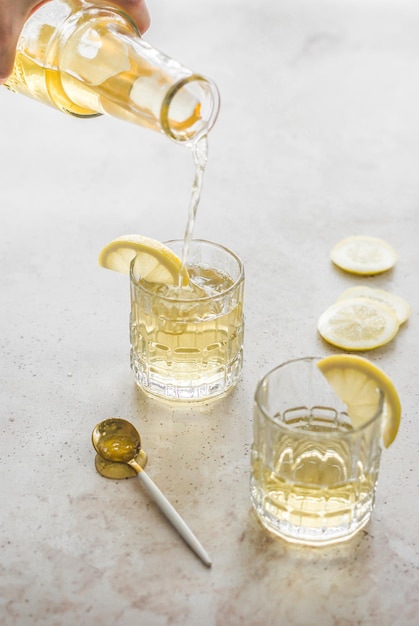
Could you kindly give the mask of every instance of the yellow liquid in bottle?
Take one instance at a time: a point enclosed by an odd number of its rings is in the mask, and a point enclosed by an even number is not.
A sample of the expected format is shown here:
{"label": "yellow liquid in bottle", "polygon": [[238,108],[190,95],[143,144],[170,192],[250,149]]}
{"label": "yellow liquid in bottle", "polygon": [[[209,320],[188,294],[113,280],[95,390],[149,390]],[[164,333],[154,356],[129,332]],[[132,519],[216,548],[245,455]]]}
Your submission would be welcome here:
{"label": "yellow liquid in bottle", "polygon": [[[173,81],[150,62],[140,56],[129,31],[114,34],[114,17],[99,16],[95,18],[87,14],[79,20],[77,28],[60,47],[59,54],[54,52],[54,45],[49,46],[54,33],[54,27],[45,23],[40,29],[35,47],[31,44],[30,51],[22,44],[17,52],[14,70],[6,85],[13,91],[17,91],[76,116],[92,116],[104,113],[158,131],[162,130],[161,116],[162,108]],[[201,108],[199,100],[186,83],[171,99],[167,112],[169,128],[175,133],[187,134],[201,118]],[[147,44],[142,44],[147,51]]]}

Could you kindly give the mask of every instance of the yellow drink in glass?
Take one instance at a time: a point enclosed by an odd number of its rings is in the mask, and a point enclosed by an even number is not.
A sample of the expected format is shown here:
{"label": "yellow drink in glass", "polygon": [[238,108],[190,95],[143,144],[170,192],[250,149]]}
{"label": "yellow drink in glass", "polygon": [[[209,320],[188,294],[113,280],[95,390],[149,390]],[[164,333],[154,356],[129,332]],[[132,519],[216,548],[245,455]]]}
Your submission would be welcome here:
{"label": "yellow drink in glass", "polygon": [[251,500],[259,519],[268,530],[291,542],[312,545],[326,545],[348,539],[355,534],[369,521],[374,504],[381,452],[382,403],[361,428],[354,428],[344,406],[334,393],[331,387],[317,367],[317,359],[307,358],[288,362],[273,370],[262,379],[256,390],[254,413],[254,438],[251,457]]}
{"label": "yellow drink in glass", "polygon": [[[201,401],[223,395],[237,383],[242,368],[244,271],[240,259],[230,251],[220,245],[201,240],[192,240],[189,245],[187,265],[191,283],[186,287],[152,284],[142,280],[134,259],[131,265],[131,315],[130,319],[131,365],[137,383],[146,393],[172,401]],[[184,241],[173,241],[166,244],[180,256]]]}

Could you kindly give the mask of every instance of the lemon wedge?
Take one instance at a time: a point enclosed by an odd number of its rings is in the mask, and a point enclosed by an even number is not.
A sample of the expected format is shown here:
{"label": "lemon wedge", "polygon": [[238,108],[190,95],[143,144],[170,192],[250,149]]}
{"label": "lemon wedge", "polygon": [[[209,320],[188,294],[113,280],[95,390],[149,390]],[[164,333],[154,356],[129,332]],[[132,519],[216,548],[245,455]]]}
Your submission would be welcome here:
{"label": "lemon wedge", "polygon": [[379,301],[393,309],[400,324],[406,322],[410,314],[410,306],[406,300],[385,290],[361,285],[347,288],[339,297],[338,300],[349,299],[356,297],[367,297]]}
{"label": "lemon wedge", "polygon": [[181,284],[185,286],[190,282],[187,270],[183,266],[180,258],[165,245],[153,239],[139,235],[124,235],[107,244],[101,251],[98,258],[98,262],[101,267],[129,275],[131,260],[137,256],[143,279],[149,282],[171,285]]}
{"label": "lemon wedge", "polygon": [[388,270],[393,267],[397,259],[397,255],[394,249],[385,241],[376,237],[366,236],[352,236],[342,240],[335,245],[330,253],[330,257],[334,264],[344,270],[354,274],[369,275],[377,274]]}
{"label": "lemon wedge", "polygon": [[355,429],[363,426],[375,413],[379,409],[380,396],[379,389],[383,395],[383,426],[382,435],[384,447],[388,447],[395,439],[399,428],[401,416],[401,405],[398,393],[392,381],[383,371],[370,361],[360,356],[343,354],[328,356],[318,362],[318,367],[338,396],[347,406],[348,414]]}
{"label": "lemon wedge", "polygon": [[399,328],[399,321],[393,309],[376,300],[364,297],[339,300],[325,311],[318,320],[318,332],[329,343],[340,348],[348,350],[369,350],[377,348],[386,344],[394,338]]}

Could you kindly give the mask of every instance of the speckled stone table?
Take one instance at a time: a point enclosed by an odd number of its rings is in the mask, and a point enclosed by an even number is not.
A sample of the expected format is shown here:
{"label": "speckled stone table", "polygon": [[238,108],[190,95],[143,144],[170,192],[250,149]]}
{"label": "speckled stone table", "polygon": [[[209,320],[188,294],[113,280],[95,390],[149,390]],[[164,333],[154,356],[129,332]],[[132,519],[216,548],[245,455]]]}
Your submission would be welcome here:
{"label": "speckled stone table", "polygon": [[[0,318],[1,494],[0,623],[5,626],[239,626],[412,626],[419,623],[418,351],[419,185],[419,5],[413,0],[239,0],[150,2],[153,22],[147,39],[174,57],[215,79],[223,96],[220,117],[210,136],[210,156],[195,235],[222,242],[240,255],[246,266],[246,354],[243,375],[235,391],[222,401],[195,409],[173,409],[147,399],[134,386],[128,365],[128,279],[96,267],[97,253],[112,237],[135,231],[162,240],[183,236],[193,171],[190,152],[158,135],[111,119],[77,120],[0,89]],[[320,550],[291,547],[265,533],[252,515],[248,492],[253,393],[258,377],[280,361],[308,354],[336,353],[316,333],[317,316],[346,288],[359,282],[331,265],[328,252],[339,239],[356,233],[386,238],[400,254],[394,271],[364,281],[409,299],[412,316],[391,344],[368,355],[391,375],[403,400],[403,419],[398,439],[383,455],[373,522],[349,544]],[[107,481],[96,473],[90,436],[93,425],[108,415],[128,418],[139,428],[149,457],[148,472],[193,528],[213,558],[213,568],[206,569],[186,547],[152,503],[137,480]]]}

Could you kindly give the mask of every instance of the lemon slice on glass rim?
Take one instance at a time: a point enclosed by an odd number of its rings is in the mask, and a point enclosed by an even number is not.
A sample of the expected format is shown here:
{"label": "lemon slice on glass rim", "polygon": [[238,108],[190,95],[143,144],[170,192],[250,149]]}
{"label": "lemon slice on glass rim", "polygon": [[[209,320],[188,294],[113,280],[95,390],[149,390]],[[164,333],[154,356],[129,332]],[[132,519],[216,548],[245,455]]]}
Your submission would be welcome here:
{"label": "lemon slice on glass rim", "polygon": [[142,276],[145,281],[170,285],[176,285],[180,283],[185,286],[189,284],[189,275],[181,260],[170,248],[158,241],[141,235],[124,235],[108,243],[101,251],[98,258],[98,262],[101,267],[129,275],[131,262],[136,256]]}
{"label": "lemon slice on glass rim", "polygon": [[399,428],[401,416],[401,405],[398,393],[391,379],[378,367],[369,360],[357,355],[339,354],[323,358],[317,364],[319,368],[339,398],[346,404],[348,413],[354,427],[359,428],[369,421],[378,409],[381,400],[379,390],[383,395],[383,411],[382,436],[384,447],[389,447],[396,437]]}
{"label": "lemon slice on glass rim", "polygon": [[328,308],[319,318],[317,327],[320,335],[328,342],[337,347],[348,350],[369,350],[377,348],[386,344],[394,338],[401,326],[394,310],[378,300],[365,297],[340,299]]}
{"label": "lemon slice on glass rim", "polygon": [[391,245],[382,239],[375,237],[359,235],[345,238],[336,244],[330,253],[330,257],[334,264],[346,271],[351,273],[363,275],[371,275],[381,273],[390,269],[395,265],[397,258],[397,254]]}

